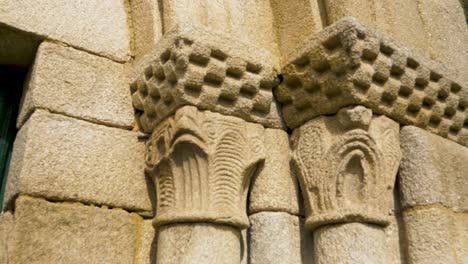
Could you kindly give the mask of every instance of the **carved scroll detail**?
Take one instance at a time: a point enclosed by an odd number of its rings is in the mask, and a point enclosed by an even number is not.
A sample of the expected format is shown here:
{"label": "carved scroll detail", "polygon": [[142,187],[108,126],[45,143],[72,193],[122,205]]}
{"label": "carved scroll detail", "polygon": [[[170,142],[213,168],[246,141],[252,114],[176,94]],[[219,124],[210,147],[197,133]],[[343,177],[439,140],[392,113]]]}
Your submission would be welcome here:
{"label": "carved scroll detail", "polygon": [[400,154],[398,137],[399,125],[385,117],[372,117],[372,111],[359,106],[341,110],[335,117],[321,117],[308,122],[295,131],[293,135],[294,149],[294,165],[299,177],[303,192],[307,217],[306,224],[311,229],[329,223],[359,221],[385,225],[389,223],[387,218],[393,186],[400,159]]}
{"label": "carved scroll detail", "polygon": [[253,169],[261,165],[264,158],[263,145],[258,145],[264,129],[259,125],[251,124],[234,117],[228,117],[206,111],[202,112],[191,106],[186,106],[177,111],[175,116],[166,120],[156,128],[148,144],[147,165],[156,185],[158,199],[157,204],[157,214],[154,222],[156,226],[172,222],[190,222],[205,221],[234,225],[240,227],[247,227],[246,202],[247,190]]}

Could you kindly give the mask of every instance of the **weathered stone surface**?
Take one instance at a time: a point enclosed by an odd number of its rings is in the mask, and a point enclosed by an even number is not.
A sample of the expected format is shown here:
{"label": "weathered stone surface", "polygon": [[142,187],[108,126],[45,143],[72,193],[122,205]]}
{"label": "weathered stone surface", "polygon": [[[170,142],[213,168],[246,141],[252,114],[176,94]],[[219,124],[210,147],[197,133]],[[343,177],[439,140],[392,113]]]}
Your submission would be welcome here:
{"label": "weathered stone surface", "polygon": [[246,122],[239,118],[226,116],[208,111],[201,111],[192,106],[185,106],[177,111],[175,115],[159,125],[153,132],[151,137],[147,142],[146,162],[148,173],[153,177],[157,196],[157,214],[154,221],[156,226],[176,222],[210,222],[233,225],[242,228],[248,227],[248,221],[246,211],[246,200],[251,176],[264,163],[263,134],[264,128],[260,125]]}
{"label": "weathered stone surface", "polygon": [[465,65],[468,58],[468,53],[466,48],[466,44],[468,40],[468,31],[464,20],[463,11],[459,3],[455,0],[431,0],[427,1],[415,0],[378,0],[371,2],[364,0],[355,0],[351,1],[347,0],[326,0],[327,18],[330,24],[334,23],[344,17],[349,16],[355,17],[360,21],[376,30],[384,32],[393,38],[399,40],[419,53],[449,65],[454,68],[465,82],[468,80],[465,76],[467,73]]}
{"label": "weathered stone surface", "polygon": [[468,259],[468,255],[466,251],[468,247],[468,213],[455,213],[441,206],[423,206],[421,207],[407,209],[403,211],[404,228],[405,232],[409,264],[435,264],[454,263],[458,264],[467,263]]}
{"label": "weathered stone surface", "polygon": [[390,252],[386,246],[384,229],[379,226],[375,226],[361,223],[345,223],[347,224],[329,225],[323,226],[317,229],[314,233],[314,242],[315,264],[319,264],[340,263],[344,264],[367,263],[391,263]]}
{"label": "weathered stone surface", "polygon": [[388,215],[392,208],[392,192],[401,156],[399,145],[399,124],[384,116],[373,116],[371,110],[361,106],[342,108],[337,115],[329,117],[324,116],[311,120],[293,132],[293,163],[299,179],[304,200],[307,227],[312,230],[323,224],[347,222],[367,222],[382,225],[389,225]]}
{"label": "weathered stone surface", "polygon": [[418,0],[418,9],[421,19],[424,23],[424,28],[429,37],[426,40],[431,58],[439,61],[451,67],[460,78],[460,79],[466,86],[468,83],[468,69],[465,64],[468,60],[468,51],[467,47],[468,39],[468,29],[463,10],[458,1],[454,0],[428,0],[423,2]]}
{"label": "weathered stone surface", "polygon": [[158,230],[158,240],[157,259],[156,263],[173,264],[191,264],[208,263],[231,264],[238,264],[241,260],[241,237],[239,229],[230,226],[200,223],[194,224],[173,224],[161,226]]}
{"label": "weathered stone surface", "polygon": [[313,249],[312,236],[304,227],[304,222],[300,217],[294,216],[281,212],[262,212],[248,216],[251,222],[251,226],[249,230],[249,264],[290,264],[311,263],[313,260]]}
{"label": "weathered stone surface", "polygon": [[307,37],[320,31],[327,25],[327,15],[324,4],[324,1],[308,0],[297,0],[293,1],[275,0],[270,0],[274,17],[274,26],[276,33],[278,46],[281,54],[281,61],[283,64],[289,61],[288,54],[291,54],[291,50],[296,50],[302,48],[304,41]]}
{"label": "weathered stone surface", "polygon": [[290,167],[290,161],[291,157],[288,134],[285,131],[277,129],[265,129],[264,136],[265,156],[265,163],[262,169],[252,182],[249,197],[249,214],[265,211],[281,211],[296,215],[300,213],[299,207],[300,193],[297,180]]}
{"label": "weathered stone surface", "polygon": [[386,115],[403,124],[414,125],[423,128],[464,145],[468,145],[468,129],[467,125],[468,89],[451,80],[450,75],[434,66],[434,63],[417,56],[392,40],[366,29],[354,19],[347,17],[309,39],[307,45],[303,50],[295,51],[294,59],[283,69],[284,81],[275,92],[279,102],[283,104],[283,112],[286,123],[293,128],[316,116],[336,113],[341,107],[359,104],[370,108],[376,113]]}
{"label": "weathered stone surface", "polygon": [[151,220],[137,220],[139,224],[138,225],[138,236],[139,234],[137,245],[136,243],[137,248],[137,252],[135,258],[135,264],[141,264],[156,263],[157,238],[156,233]]}
{"label": "weathered stone surface", "polygon": [[47,109],[51,111],[103,124],[125,128],[131,128],[134,120],[130,94],[128,90],[128,79],[127,72],[123,64],[116,63],[108,59],[100,57],[68,47],[66,47],[48,42],[43,42],[39,47],[29,82],[27,84],[27,90],[18,120],[18,128],[22,125],[33,111],[37,108]]}
{"label": "weathered stone surface", "polygon": [[14,217],[15,221],[14,231],[11,235],[11,246],[10,263],[123,263],[132,263],[134,256],[134,249],[136,229],[134,221],[130,214],[120,209],[105,209],[74,203],[53,203],[40,199],[21,196],[16,201]]}
{"label": "weathered stone surface", "polygon": [[402,159],[399,176],[399,186],[402,196],[402,203],[404,207],[409,207],[417,205],[426,205],[439,203],[452,208],[458,211],[468,211],[468,148],[459,145],[451,141],[432,134],[413,126],[404,126],[401,131],[401,137]]}
{"label": "weathered stone surface", "polygon": [[152,211],[144,175],[144,145],[137,141],[136,133],[115,128],[111,128],[90,123],[41,110],[36,110],[19,132],[15,142],[7,183],[5,202],[13,202],[15,196],[19,194],[27,194],[61,200],[71,200],[94,204],[103,204],[138,211]]}
{"label": "weathered stone surface", "polygon": [[0,22],[7,25],[24,31],[31,32],[38,36],[60,41],[85,50],[120,61],[125,61],[130,58],[129,35],[127,21],[127,13],[124,0],[106,0],[92,1],[70,0],[65,2],[62,0],[39,0],[32,4],[27,0],[2,0],[0,4]]}
{"label": "weathered stone surface", "polygon": [[237,40],[248,44],[252,46],[264,48],[270,50],[273,54],[277,54],[277,45],[273,20],[272,8],[269,1],[247,0],[202,1],[182,0],[162,0],[163,19],[163,23],[166,30],[178,26],[184,27],[190,25],[200,27],[212,31],[226,34]]}
{"label": "weathered stone surface", "polygon": [[161,16],[162,6],[160,6],[161,1],[145,0],[133,0],[129,2],[131,10],[131,31],[133,34],[133,43],[135,60],[138,61],[155,47],[156,43],[162,38],[162,20]]}
{"label": "weathered stone surface", "polygon": [[9,244],[11,241],[10,237],[13,231],[14,225],[14,220],[13,216],[11,212],[5,212],[0,215],[0,263],[3,263],[8,264],[9,250],[11,250]]}
{"label": "weathered stone surface", "polygon": [[271,91],[277,83],[276,74],[271,65],[271,57],[267,51],[250,46],[231,38],[209,32],[188,27],[174,29],[166,33],[153,52],[140,62],[136,70],[138,78],[131,86],[131,91],[133,95],[133,105],[137,110],[137,120],[141,129],[145,132],[150,133],[158,123],[175,112],[179,108],[184,105],[194,105],[200,109],[213,111],[228,115],[240,117],[248,121],[260,123],[266,126],[278,128],[282,126],[278,110]]}

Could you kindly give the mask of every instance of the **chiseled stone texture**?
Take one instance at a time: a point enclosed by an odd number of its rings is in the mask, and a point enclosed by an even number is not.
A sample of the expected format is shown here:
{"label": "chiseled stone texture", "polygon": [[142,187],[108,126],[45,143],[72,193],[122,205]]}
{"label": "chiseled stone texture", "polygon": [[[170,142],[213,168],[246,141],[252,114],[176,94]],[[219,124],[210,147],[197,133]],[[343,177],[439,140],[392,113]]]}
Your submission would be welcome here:
{"label": "chiseled stone texture", "polygon": [[278,101],[283,104],[283,113],[285,121],[292,129],[317,116],[336,113],[341,107],[358,104],[371,108],[375,113],[387,115],[402,124],[413,125],[420,127],[464,145],[468,145],[468,88],[455,81],[452,76],[434,63],[416,55],[391,39],[368,30],[353,18],[345,18],[310,38],[302,50],[293,50],[294,56],[283,69],[284,82],[275,91]]}
{"label": "chiseled stone texture", "polygon": [[184,26],[173,29],[165,34],[163,39],[158,43],[155,50],[141,61],[136,67],[136,79],[130,86],[134,106],[137,111],[136,117],[140,128],[145,132],[150,133],[158,123],[174,113],[177,109],[185,105],[193,105],[201,109],[239,117],[247,121],[259,123],[268,127],[281,128],[282,124],[272,90],[278,83],[277,75],[273,67],[270,53],[265,50],[248,45],[230,37],[205,30]]}
{"label": "chiseled stone texture", "polygon": [[21,129],[16,138],[7,183],[5,202],[13,202],[15,196],[19,194],[27,194],[61,200],[71,200],[94,204],[103,204],[138,211],[152,211],[144,175],[144,145],[138,142],[136,133],[124,130],[99,125],[55,114],[51,114],[43,110],[36,110]]}
{"label": "chiseled stone texture", "polygon": [[304,227],[304,222],[302,218],[281,212],[261,212],[249,216],[251,226],[249,230],[249,264],[290,264],[311,263],[313,260],[313,250],[312,235]]}
{"label": "chiseled stone texture", "polygon": [[16,201],[14,217],[14,230],[10,237],[11,250],[9,250],[9,257],[10,263],[103,263],[132,263],[134,256],[134,249],[136,230],[134,221],[130,214],[120,209],[106,209],[74,203],[53,203],[40,199],[24,196],[20,196]]}
{"label": "chiseled stone texture", "polygon": [[68,47],[44,41],[39,47],[27,87],[27,91],[21,109],[18,120],[18,128],[23,124],[36,107],[98,123],[130,129],[134,120],[134,112],[131,103],[131,96],[128,90],[128,73],[124,65],[110,60]]}
{"label": "chiseled stone texture", "polygon": [[181,223],[179,224],[171,224],[162,226],[158,229],[157,258],[156,263],[173,264],[197,264],[202,263],[237,264],[241,263],[241,232],[235,227],[214,224],[202,223]]}
{"label": "chiseled stone texture", "polygon": [[290,167],[291,156],[288,135],[285,131],[277,129],[265,129],[264,136],[265,156],[265,162],[263,167],[252,181],[250,189],[249,200],[249,214],[252,214],[264,211],[276,211],[287,212],[296,215],[300,214],[299,202],[301,198],[297,180]]}
{"label": "chiseled stone texture", "polygon": [[133,43],[135,59],[137,62],[145,55],[153,49],[162,36],[162,21],[161,14],[162,6],[159,5],[161,1],[147,0],[133,0],[129,2],[131,10],[131,27],[133,35]]}
{"label": "chiseled stone texture", "polygon": [[381,263],[383,264],[392,263],[391,251],[386,247],[385,238],[385,233],[383,227],[360,223],[344,223],[346,224],[329,225],[323,226],[314,231],[314,244],[315,264],[344,264],[367,263]]}
{"label": "chiseled stone texture", "polygon": [[9,244],[10,244],[11,239],[10,238],[13,232],[14,224],[13,214],[11,212],[7,211],[8,212],[3,212],[0,216],[0,263],[8,264],[8,257],[11,249]]}
{"label": "chiseled stone texture", "polygon": [[146,145],[146,157],[147,173],[152,177],[155,184],[157,199],[157,212],[154,222],[157,226],[169,223],[182,222],[211,222],[236,226],[240,228],[248,228],[248,222],[246,204],[249,186],[254,172],[262,168],[265,158],[263,139],[264,129],[261,125],[247,122],[237,117],[227,116],[208,111],[201,111],[193,106],[185,106],[177,111],[175,115],[162,122],[153,132]]}
{"label": "chiseled stone texture", "polygon": [[458,211],[468,212],[468,148],[462,146],[449,140],[439,137],[421,129],[413,126],[404,126],[401,131],[401,137],[402,159],[399,176],[399,186],[402,196],[402,201],[403,207],[409,207],[417,205],[425,205],[439,203]]}
{"label": "chiseled stone texture", "polygon": [[31,32],[38,36],[60,41],[85,50],[120,61],[127,61],[130,57],[130,41],[127,22],[127,12],[124,0],[92,0],[88,1],[76,0],[36,0],[33,5],[30,0],[0,0],[0,22],[12,27],[29,32]]}
{"label": "chiseled stone texture", "polygon": [[273,22],[273,13],[270,1],[260,0],[234,0],[212,1],[174,0],[163,0],[159,3],[163,3],[162,7],[163,13],[163,23],[166,30],[178,26],[192,25],[216,32],[228,34],[237,40],[247,43],[252,46],[268,49],[272,53],[277,55],[278,51],[277,43],[275,33],[276,28]]}
{"label": "chiseled stone texture", "polygon": [[443,264],[448,263],[461,264],[468,263],[468,253],[466,249],[468,248],[468,213],[455,213],[451,210],[440,206],[421,206],[416,208],[405,209],[403,213],[404,228],[406,239],[408,264]]}
{"label": "chiseled stone texture", "polygon": [[[157,238],[155,229],[152,224],[152,220],[144,220],[138,219],[138,232],[139,236],[137,244],[137,252],[135,258],[135,264],[141,264],[156,263]],[[138,217],[137,215],[133,217]]]}
{"label": "chiseled stone texture", "polygon": [[325,0],[328,23],[333,23],[346,16],[353,16],[374,29],[384,32],[420,53],[453,67],[464,81],[468,81],[465,66],[468,59],[468,52],[465,45],[468,41],[468,31],[462,9],[458,0],[377,0],[370,2],[367,0]]}
{"label": "chiseled stone texture", "polygon": [[324,26],[327,26],[326,15],[327,15],[323,1],[311,0],[296,0],[292,1],[276,0],[270,0],[271,5],[274,17],[274,27],[276,32],[278,47],[280,51],[282,63],[286,63],[291,58],[287,55],[291,53],[290,51],[302,48],[305,38],[322,30]]}
{"label": "chiseled stone texture", "polygon": [[360,222],[371,223],[385,226],[390,223],[389,214],[392,210],[393,189],[401,156],[399,141],[399,124],[385,116],[373,116],[371,110],[361,106],[342,108],[335,116],[324,116],[311,120],[294,131],[292,136],[293,148],[293,166],[298,176],[304,200],[307,229],[312,230],[326,224],[348,222]]}

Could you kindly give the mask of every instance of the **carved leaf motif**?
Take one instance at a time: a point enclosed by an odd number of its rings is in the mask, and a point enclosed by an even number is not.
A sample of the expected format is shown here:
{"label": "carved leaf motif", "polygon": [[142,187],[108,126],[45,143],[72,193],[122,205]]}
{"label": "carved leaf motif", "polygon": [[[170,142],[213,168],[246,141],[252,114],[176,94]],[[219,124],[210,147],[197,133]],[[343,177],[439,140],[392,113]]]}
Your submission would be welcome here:
{"label": "carved leaf motif", "polygon": [[323,200],[320,192],[321,186],[319,186],[320,182],[320,173],[317,172],[319,163],[321,162],[323,153],[322,146],[321,130],[316,127],[306,127],[302,133],[295,155],[295,159],[297,163],[302,179],[306,186],[304,186],[307,190],[310,200],[310,208],[312,212],[318,210],[314,207],[322,208]]}
{"label": "carved leaf motif", "polygon": [[229,130],[223,135],[221,137],[214,153],[213,167],[213,179],[211,179],[214,192],[214,203],[215,207],[222,207],[223,209],[234,210],[238,208],[240,204],[241,191],[243,172],[245,168],[245,160],[248,153],[246,153],[246,141],[239,131]]}

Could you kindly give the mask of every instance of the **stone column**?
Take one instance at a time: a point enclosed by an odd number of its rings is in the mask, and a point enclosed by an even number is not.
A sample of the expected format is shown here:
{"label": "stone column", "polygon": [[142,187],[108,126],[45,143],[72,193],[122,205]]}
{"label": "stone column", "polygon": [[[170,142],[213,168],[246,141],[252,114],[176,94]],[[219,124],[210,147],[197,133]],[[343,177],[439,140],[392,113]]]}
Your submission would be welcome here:
{"label": "stone column", "polygon": [[165,33],[153,52],[149,54],[135,67],[139,75],[131,86],[133,104],[141,133],[147,137],[146,172],[153,180],[156,191],[156,212],[153,223],[158,233],[157,263],[169,264],[208,263],[239,263],[246,253],[242,241],[241,231],[249,226],[246,205],[248,191],[252,174],[262,167],[265,159],[264,148],[264,127],[281,128],[282,124],[270,90],[278,83],[270,54],[220,34],[183,25]]}
{"label": "stone column", "polygon": [[306,123],[293,132],[294,166],[299,178],[305,202],[306,220],[306,227],[314,233],[314,244],[315,260],[316,264],[327,263],[387,263],[390,259],[386,247],[384,227],[390,223],[389,215],[392,203],[392,193],[401,154],[399,147],[399,125],[385,116],[373,116],[371,110],[361,106],[342,108],[337,115],[330,117],[319,117]]}
{"label": "stone column", "polygon": [[248,227],[249,223],[246,211],[246,199],[251,176],[256,169],[263,164],[264,158],[262,139],[264,128],[260,125],[249,123],[235,117],[231,117],[207,111],[201,111],[190,105],[177,110],[175,116],[169,118],[157,126],[147,144],[147,160],[148,172],[153,178],[157,195],[157,213],[153,223],[159,232],[157,263],[240,263],[241,253],[241,239],[240,230]]}

